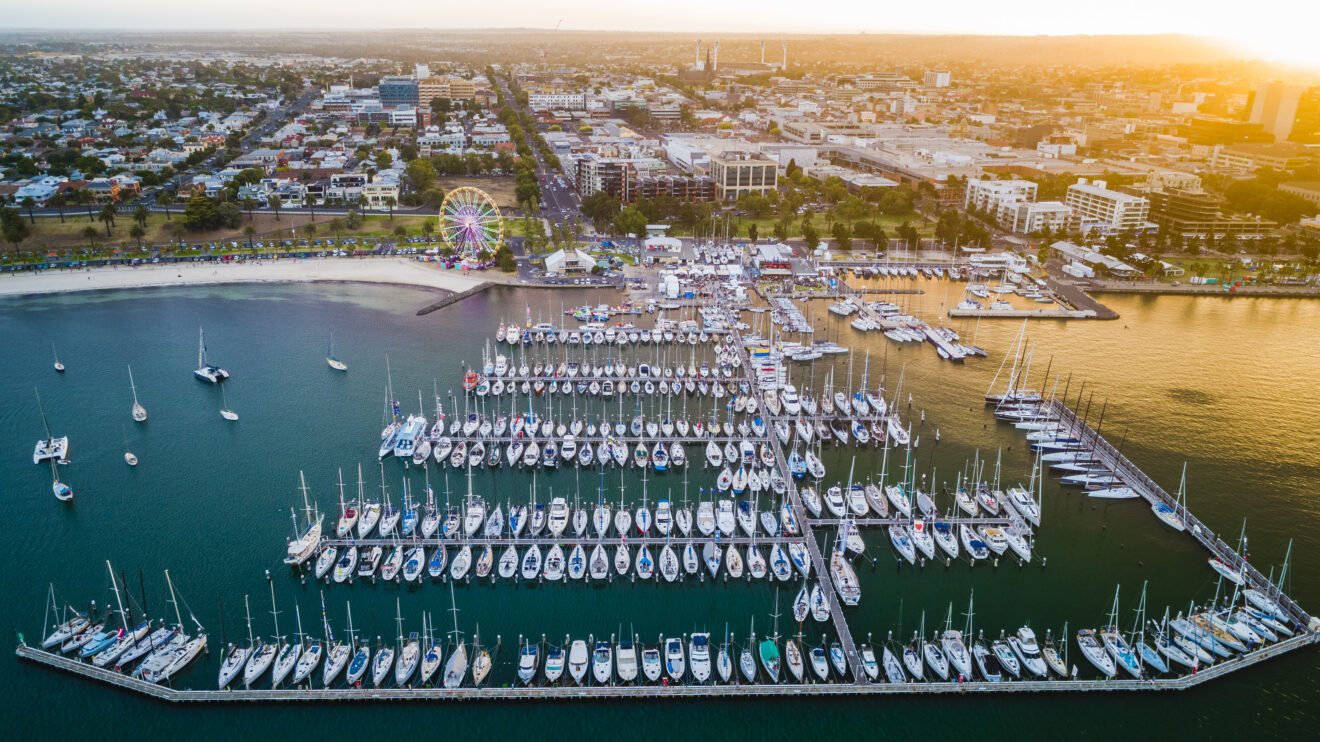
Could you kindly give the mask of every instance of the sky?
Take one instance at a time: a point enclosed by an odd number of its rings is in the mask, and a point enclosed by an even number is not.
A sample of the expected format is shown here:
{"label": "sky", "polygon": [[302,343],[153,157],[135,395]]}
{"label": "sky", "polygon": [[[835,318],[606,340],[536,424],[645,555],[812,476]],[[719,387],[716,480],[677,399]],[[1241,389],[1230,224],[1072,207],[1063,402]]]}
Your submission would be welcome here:
{"label": "sky", "polygon": [[836,0],[822,5],[791,0],[672,0],[661,3],[633,3],[616,0],[485,0],[479,3],[439,2],[435,0],[380,0],[365,5],[359,0],[236,0],[199,4],[169,0],[0,0],[0,15],[6,28],[198,30],[250,29],[479,28],[513,27],[635,31],[792,33],[847,32],[977,33],[1026,35],[1183,33],[1224,39],[1261,58],[1320,66],[1320,43],[1315,42],[1317,12],[1311,0],[1110,0],[1099,3],[1061,3],[1056,0],[943,0],[933,3],[889,3],[876,0]]}

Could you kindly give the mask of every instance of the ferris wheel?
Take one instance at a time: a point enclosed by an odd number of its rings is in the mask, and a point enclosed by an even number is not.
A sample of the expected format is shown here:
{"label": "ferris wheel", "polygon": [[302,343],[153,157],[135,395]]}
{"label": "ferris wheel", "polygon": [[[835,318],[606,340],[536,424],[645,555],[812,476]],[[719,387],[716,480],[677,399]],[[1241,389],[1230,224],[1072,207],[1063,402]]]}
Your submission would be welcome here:
{"label": "ferris wheel", "polygon": [[473,259],[484,250],[492,254],[501,243],[504,235],[502,217],[493,200],[482,190],[470,187],[461,187],[450,192],[441,205],[439,217],[439,229],[442,239],[462,258]]}

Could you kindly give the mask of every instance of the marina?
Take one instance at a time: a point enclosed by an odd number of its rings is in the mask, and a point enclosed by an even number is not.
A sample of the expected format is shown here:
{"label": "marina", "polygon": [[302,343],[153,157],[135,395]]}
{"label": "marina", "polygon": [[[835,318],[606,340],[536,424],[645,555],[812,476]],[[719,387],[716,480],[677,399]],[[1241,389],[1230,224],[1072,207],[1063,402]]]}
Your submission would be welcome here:
{"label": "marina", "polygon": [[[897,390],[886,389],[885,372],[876,361],[836,354],[823,370],[808,364],[790,364],[790,358],[772,344],[734,328],[715,343],[686,345],[666,364],[649,349],[603,345],[597,357],[580,356],[578,375],[567,377],[567,356],[558,351],[550,353],[565,370],[565,376],[520,375],[514,370],[516,351],[502,364],[504,375],[483,373],[497,364],[495,356],[475,366],[477,383],[455,395],[436,395],[436,409],[444,418],[421,419],[412,426],[426,443],[438,443],[443,436],[431,437],[433,420],[444,420],[438,433],[454,433],[450,445],[507,447],[533,441],[562,443],[569,437],[581,450],[617,444],[627,449],[621,463],[612,452],[606,462],[561,459],[548,468],[540,456],[532,465],[465,458],[456,468],[448,458],[423,457],[419,465],[410,455],[400,456],[394,449],[381,463],[388,466],[388,493],[376,499],[348,498],[355,513],[373,502],[406,516],[398,527],[417,529],[408,534],[336,537],[333,519],[344,515],[322,501],[310,510],[326,513],[324,524],[312,538],[309,518],[297,519],[305,554],[291,571],[295,584],[320,585],[328,598],[366,600],[359,587],[340,586],[329,570],[316,579],[320,557],[333,549],[336,559],[351,548],[360,553],[379,547],[380,566],[364,577],[359,573],[349,574],[344,583],[370,581],[381,593],[397,591],[400,597],[428,593],[425,583],[438,583],[431,589],[462,588],[464,604],[476,599],[475,585],[484,582],[510,585],[511,590],[544,588],[544,596],[562,590],[571,595],[586,595],[566,586],[574,582],[591,583],[604,590],[662,590],[644,584],[686,583],[729,592],[782,584],[785,599],[800,593],[792,612],[810,603],[805,624],[799,623],[795,632],[769,631],[764,617],[757,616],[752,630],[745,625],[733,634],[710,631],[712,648],[731,653],[734,669],[729,678],[695,682],[690,675],[682,683],[667,675],[658,683],[635,673],[626,681],[618,668],[605,673],[590,657],[665,646],[665,635],[653,642],[636,634],[631,646],[607,628],[608,641],[585,636],[585,667],[595,665],[597,674],[587,673],[580,686],[565,670],[561,680],[549,681],[538,674],[531,683],[512,682],[523,641],[511,642],[508,632],[481,648],[475,636],[466,643],[465,656],[480,657],[489,652],[491,669],[483,669],[482,681],[471,677],[459,687],[442,687],[441,682],[369,682],[370,671],[360,685],[338,681],[323,686],[319,670],[300,682],[206,690],[187,670],[164,686],[82,660],[24,645],[17,650],[19,659],[65,671],[166,702],[319,700],[490,699],[697,697],[754,697],[879,693],[985,693],[1102,690],[1182,690],[1312,643],[1315,635],[1309,615],[1189,514],[1177,499],[1157,486],[1058,398],[1042,401],[1023,419],[1045,420],[1051,431],[1067,431],[1069,461],[1106,464],[1121,482],[1149,504],[1161,503],[1186,516],[1188,534],[1223,561],[1227,575],[1242,575],[1244,586],[1269,597],[1287,614],[1276,617],[1295,633],[1230,652],[1232,659],[1208,664],[1197,671],[1152,672],[1148,677],[1132,678],[1054,674],[1048,679],[994,679],[980,667],[958,679],[957,671],[941,681],[937,664],[928,664],[923,678],[911,665],[900,671],[902,682],[892,682],[878,669],[882,647],[887,656],[908,658],[901,640],[874,642],[872,636],[885,625],[859,613],[864,607],[883,601],[881,592],[867,589],[890,566],[936,584],[975,565],[974,573],[1018,572],[1030,564],[1044,569],[1045,552],[1036,553],[1033,534],[1040,522],[1027,523],[1031,510],[1018,510],[1009,494],[1013,488],[1000,489],[998,473],[990,478],[984,461],[959,475],[957,485],[918,484],[916,454],[940,446],[940,435],[927,426],[927,412],[900,401],[904,383],[900,372]],[[947,528],[954,534],[965,525],[973,542],[1002,530],[1025,529],[1029,561],[1013,554],[989,552],[984,562],[962,550],[953,559],[940,550],[905,558],[896,533],[905,533],[910,540],[926,529]],[[465,491],[472,492],[472,478],[494,482],[510,476],[524,482],[535,471],[541,479],[538,490],[493,496],[485,487],[480,495],[487,508],[475,533],[421,536],[426,511],[443,520],[452,511],[462,512]],[[522,506],[525,519],[536,506],[549,507],[552,487],[563,497],[564,477],[581,479],[567,487],[573,507],[566,509],[566,520],[580,508],[591,525],[582,533],[566,527],[561,535],[515,533],[513,521],[503,520],[495,537],[483,534],[489,514],[499,509],[508,517]],[[681,367],[687,379],[689,366],[704,365],[696,353],[698,349],[711,366],[708,389],[719,383],[725,396],[680,393],[665,395],[641,389],[624,401],[619,393],[612,399],[589,393],[590,383],[675,380]],[[690,534],[681,533],[671,520],[669,533],[661,535],[651,521],[659,498],[669,502],[670,518],[695,506],[700,521],[702,505],[719,514],[727,501],[731,520],[701,535],[694,521]],[[551,567],[555,559],[566,559],[578,545],[586,555],[598,547],[605,549],[608,563],[601,579],[588,574],[572,576],[566,563]],[[478,393],[479,385],[503,380],[507,387],[551,379],[562,382],[572,379],[569,393],[523,394],[518,390],[500,395]],[[759,577],[752,575],[753,551],[767,562],[776,549],[791,550],[808,564],[805,577],[796,565],[785,577],[762,565]],[[720,474],[742,469],[774,476],[755,493],[749,483],[741,493],[718,489]],[[771,645],[775,664],[791,657],[800,679],[776,664],[775,677],[756,664],[750,678],[737,670],[738,652],[766,660],[766,647]],[[1009,391],[1041,373],[1028,371],[1029,355],[1021,346],[1006,350],[1004,371],[1011,360]],[[669,578],[660,567],[665,548],[679,554],[690,549],[700,555],[695,570],[678,567]],[[687,463],[658,469],[654,449],[662,441],[667,452],[674,443],[687,448]],[[762,507],[781,525],[786,511],[797,529],[796,535],[771,532],[757,517]],[[721,450],[732,446],[739,461],[731,470],[725,461],[713,466],[704,455],[708,443]],[[814,452],[823,462],[820,472],[806,471],[801,478],[792,475],[798,465],[791,460],[804,452]],[[967,501],[983,497],[999,501],[1000,512],[963,513]],[[611,516],[602,529],[596,526],[593,509],[614,502],[609,516],[630,515],[622,529]],[[1059,472],[1057,457],[1033,475],[1028,497],[1043,501],[1034,482],[1046,479],[1045,470]],[[541,641],[537,662],[550,651],[570,653],[570,638],[561,645]],[[460,551],[470,552],[468,569],[458,578],[450,571]],[[211,656],[232,656],[239,644],[227,651],[211,631]],[[922,641],[906,646],[926,649],[929,663],[942,658],[935,644]],[[452,636],[436,643],[440,656],[451,657],[457,647]],[[750,503],[750,528],[733,517],[741,503]],[[610,374],[592,372],[584,377],[581,369],[609,362],[617,370]],[[442,472],[449,473],[440,496],[418,481],[424,474],[441,490]],[[476,563],[483,549],[492,553],[485,572],[478,576]],[[391,657],[408,648],[407,632],[401,630]],[[443,567],[437,576],[426,569],[444,549]],[[974,645],[1008,647],[988,633]],[[716,547],[725,557],[711,569],[708,547]],[[793,393],[811,397],[818,409],[809,412]],[[860,440],[852,427],[855,422],[866,431],[877,428],[876,434]],[[861,492],[869,488],[880,494],[877,500],[862,503]],[[1072,633],[1059,633],[1055,647],[1074,643]],[[860,557],[850,551],[853,532],[860,536]],[[649,480],[650,496],[639,502],[637,476],[643,476],[641,492],[645,493]],[[522,424],[523,436],[512,432],[513,418],[523,416]],[[848,471],[862,458],[871,463],[863,472]],[[397,408],[399,431],[406,427],[408,414]],[[789,614],[788,605],[776,597],[776,613]],[[642,364],[658,369],[654,376],[637,373]],[[555,419],[548,436],[535,427]],[[1052,571],[1061,554],[1047,549]],[[834,425],[846,420],[846,437],[836,433]],[[646,460],[634,455],[639,444],[646,444]],[[894,512],[896,502],[905,503],[911,513]],[[686,655],[691,634],[680,633]],[[597,435],[588,434],[586,423],[598,424]],[[813,637],[792,640],[808,627]],[[640,514],[645,509],[648,527],[641,530]],[[419,569],[409,573],[414,549]],[[627,564],[617,561],[619,551],[627,552]],[[334,355],[322,345],[317,351],[320,356]],[[828,398],[833,413],[819,409]],[[309,612],[302,611],[301,624],[309,624]],[[1084,648],[1072,647],[1076,657],[1084,657]],[[688,429],[685,435],[676,428],[680,419]],[[698,420],[706,427],[700,435],[694,430]],[[376,647],[390,647],[389,643],[376,638]],[[153,423],[158,417],[159,402],[153,408]],[[422,504],[437,501],[433,512]],[[843,508],[839,515],[830,512],[831,506]],[[495,434],[502,417],[504,433]],[[889,368],[889,386],[897,376]],[[991,405],[1002,421],[1000,405]],[[576,434],[568,430],[573,423],[580,427]],[[326,626],[326,646],[333,643]],[[397,488],[401,472],[406,486]],[[884,495],[893,486],[898,494]],[[581,629],[598,628],[586,622]],[[866,415],[854,408],[865,405]],[[577,388],[585,381],[586,394]],[[1184,620],[1181,611],[1174,624]],[[581,504],[571,494],[578,491]],[[682,481],[682,492],[673,491]],[[483,622],[481,636],[488,636]]]}
{"label": "marina", "polygon": [[[745,509],[752,494],[737,490],[726,495],[723,487],[711,487],[711,500],[701,499],[706,489],[699,487],[696,526],[703,533],[648,533],[651,515],[645,504],[637,510],[636,532],[630,509],[622,507],[615,515],[625,520],[613,520],[602,489],[598,494],[589,532],[587,511],[593,507],[563,508],[558,533],[541,535],[544,521],[533,527],[536,532],[521,534],[528,507],[537,510],[535,498],[525,503],[508,502],[508,534],[501,505],[496,503],[492,512],[483,500],[472,500],[471,480],[474,468],[487,465],[481,456],[475,462],[464,457],[459,467],[467,471],[469,494],[462,509],[447,504],[443,514],[434,504],[434,492],[426,489],[426,519],[435,535],[422,535],[428,525],[415,532],[422,509],[421,500],[409,502],[406,485],[402,495],[405,520],[402,533],[394,533],[399,514],[386,493],[379,537],[357,531],[347,537],[322,534],[320,510],[304,500],[306,530],[299,526],[300,538],[288,544],[289,562],[298,570],[312,570],[327,586],[356,579],[402,583],[440,581],[465,583],[484,580],[520,583],[647,581],[662,583],[695,579],[699,582],[753,581],[754,577],[748,566],[757,564],[760,577],[772,584],[783,582],[791,590],[801,584],[794,611],[810,609],[816,621],[830,627],[834,638],[828,653],[823,639],[812,661],[824,663],[827,654],[832,654],[837,674],[830,673],[827,666],[813,666],[822,682],[798,683],[779,677],[779,646],[799,663],[806,648],[790,640],[781,645],[778,632],[758,645],[767,676],[759,681],[755,666],[744,670],[743,682],[678,683],[683,674],[672,669],[664,684],[648,684],[631,670],[616,682],[612,666],[594,663],[597,682],[584,684],[575,673],[575,683],[556,684],[547,664],[547,684],[535,685],[527,675],[522,688],[500,688],[481,683],[488,669],[474,676],[471,689],[447,682],[443,688],[400,682],[397,687],[383,687],[379,676],[371,688],[356,686],[314,688],[295,679],[293,687],[252,688],[214,691],[169,688],[49,652],[20,645],[18,657],[68,671],[167,701],[244,700],[336,700],[340,698],[398,699],[409,698],[463,699],[472,697],[518,699],[553,697],[624,697],[657,690],[676,697],[713,696],[740,693],[755,695],[794,695],[814,693],[985,692],[1107,689],[1112,690],[1185,689],[1240,667],[1250,667],[1265,658],[1313,643],[1318,624],[1218,537],[1200,525],[1182,506],[1123,456],[1061,400],[1035,401],[1031,395],[1020,390],[1029,378],[1029,357],[1020,346],[1014,349],[1006,394],[995,405],[997,417],[1036,421],[1048,433],[1027,433],[1041,447],[1044,441],[1060,440],[1070,459],[1108,467],[1114,481],[1104,481],[1111,487],[1131,487],[1136,496],[1180,513],[1188,532],[1213,554],[1212,565],[1224,575],[1237,578],[1272,609],[1284,612],[1263,618],[1290,633],[1239,647],[1232,652],[1237,662],[1221,662],[1195,673],[1161,673],[1125,680],[1104,677],[1105,665],[1098,664],[1103,676],[1096,680],[1078,678],[1077,672],[1050,680],[1018,680],[1005,683],[982,664],[979,679],[970,670],[945,683],[923,678],[921,661],[909,665],[900,682],[892,675],[882,682],[878,662],[870,641],[858,644],[859,628],[851,623],[849,613],[863,598],[854,565],[849,564],[854,537],[861,544],[861,534],[887,533],[896,551],[896,563],[915,562],[914,555],[937,562],[934,542],[922,543],[927,523],[952,542],[954,529],[962,529],[966,548],[979,543],[978,534],[993,546],[998,533],[1028,533],[1028,541],[1014,547],[1024,563],[1030,558],[1030,518],[1037,527],[1041,516],[1034,506],[1036,473],[1032,473],[1033,483],[1024,500],[1016,500],[998,489],[998,465],[994,484],[958,485],[956,494],[947,489],[937,495],[965,509],[994,508],[987,516],[940,513],[934,504],[935,492],[926,493],[907,483],[906,473],[898,485],[889,485],[882,470],[878,486],[865,479],[879,499],[863,502],[863,486],[852,487],[853,475],[839,485],[827,486],[824,469],[800,480],[789,460],[805,442],[794,435],[773,434],[777,425],[827,428],[842,418],[866,428],[872,424],[882,427],[874,441],[884,445],[887,468],[888,450],[905,451],[909,461],[916,442],[892,410],[897,408],[897,395],[886,405],[883,389],[877,388],[871,405],[881,414],[859,415],[857,411],[868,406],[865,379],[853,400],[847,390],[835,396],[828,388],[819,392],[821,402],[837,403],[839,417],[785,407],[799,404],[784,372],[766,372],[765,361],[756,361],[747,349],[759,347],[756,340],[745,340],[735,329],[717,350],[721,367],[736,370],[728,380],[730,424],[736,408],[746,414],[740,421],[741,435],[711,423],[712,433],[662,436],[667,451],[670,445],[727,447],[738,452],[738,481],[743,477],[744,465],[754,474],[763,466],[773,474],[774,487],[767,486],[770,520],[762,524],[752,504],[743,523],[734,517],[734,502],[740,495]],[[496,435],[494,426],[508,424],[503,418],[495,423],[471,412],[453,417],[451,433],[466,433],[457,439],[465,445],[510,445],[524,442],[521,429],[532,431],[524,440],[533,441],[539,421],[529,407],[529,420],[520,420],[520,433]],[[618,444],[646,449],[640,444],[656,441],[657,427],[647,435],[644,415],[633,419],[634,435],[629,435],[622,419],[613,424],[603,421],[601,429],[617,426],[619,435],[575,435],[551,429],[542,439],[590,448]],[[663,472],[657,444],[643,455],[616,457],[611,452],[596,462],[576,462],[584,468],[602,470],[622,458],[621,466]],[[424,417],[404,423],[397,403],[393,403],[395,422],[386,427],[397,435],[404,431],[429,445],[438,436],[424,433],[430,426]],[[637,636],[632,643],[590,641],[598,653],[631,651],[645,646]],[[359,484],[359,495],[349,506],[340,501],[341,532],[344,517],[379,505],[364,500]],[[916,646],[925,647],[933,673],[949,677],[947,669],[941,673],[942,651],[922,639]],[[681,514],[677,528],[693,528],[686,498],[682,507],[666,513],[668,519]],[[476,384],[465,383],[468,400],[480,400],[478,386],[490,383],[491,376],[479,373]],[[543,376],[512,377],[511,366],[500,357],[498,367],[510,370],[492,376],[497,380],[541,380]],[[354,555],[342,579],[337,567],[332,581],[330,571],[341,553]],[[591,379],[635,378],[624,364],[618,374],[587,377]],[[371,567],[356,567],[358,552],[373,552]],[[895,507],[904,503],[910,511],[886,518],[891,499]],[[766,554],[784,561],[782,569],[766,569]],[[834,448],[848,442],[849,438],[825,434]],[[836,518],[822,512],[822,496],[831,509],[840,508]],[[485,658],[485,651],[473,638],[472,655]],[[413,457],[391,448],[406,468]],[[468,512],[474,502],[482,503],[475,521]],[[444,421],[442,400],[437,398],[437,421]],[[914,551],[905,539],[914,539],[925,552]],[[719,652],[735,650],[726,637]],[[748,645],[756,643],[754,630],[743,638]],[[465,645],[449,643],[449,657]],[[1079,647],[1085,655],[1084,631],[1078,634]],[[445,533],[439,533],[438,524],[442,517],[447,523]],[[577,524],[572,534],[565,528],[570,518]],[[778,534],[778,526],[788,528],[791,521],[792,533]],[[407,648],[400,627],[399,652]],[[918,513],[911,497],[921,501],[923,512]],[[642,394],[648,403],[666,399]],[[589,548],[592,553],[590,570],[584,560]],[[748,417],[753,418],[760,435],[753,433]],[[970,565],[976,563],[976,555],[963,555]],[[713,468],[708,461],[702,468],[710,477]],[[910,647],[902,652],[906,663],[913,651]],[[496,364],[486,361],[484,371],[492,371]],[[766,646],[772,646],[773,660],[767,659]],[[955,541],[949,556],[960,555]],[[549,459],[534,457],[533,467]],[[1011,402],[1012,414],[1005,412],[1005,401]],[[1180,612],[1174,627],[1185,624]],[[557,651],[568,651],[569,638]],[[801,664],[794,664],[794,672],[804,672]],[[888,643],[883,650],[887,659],[891,657]],[[730,475],[726,464],[721,481]],[[494,645],[496,654],[501,643],[498,636]],[[977,638],[978,651],[987,651]],[[443,469],[445,456],[436,460]],[[1003,553],[1003,545],[990,554]],[[656,646],[666,645],[663,635]],[[571,515],[581,511],[580,521]],[[666,530],[677,525],[667,521]],[[855,493],[856,503],[847,502]],[[859,445],[855,435],[850,444]],[[672,421],[664,419],[668,430]]]}

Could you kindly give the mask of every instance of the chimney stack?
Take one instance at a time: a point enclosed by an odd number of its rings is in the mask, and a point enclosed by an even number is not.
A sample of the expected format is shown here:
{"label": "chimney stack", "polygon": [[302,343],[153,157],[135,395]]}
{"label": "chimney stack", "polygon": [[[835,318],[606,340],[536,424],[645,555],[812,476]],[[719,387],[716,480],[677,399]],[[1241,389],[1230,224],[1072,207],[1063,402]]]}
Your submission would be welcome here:
{"label": "chimney stack", "polygon": [[696,51],[694,61],[694,69],[701,69],[701,41],[699,38],[696,42]]}
{"label": "chimney stack", "polygon": [[782,52],[783,56],[781,66],[781,71],[785,71],[787,68],[787,43],[785,39],[782,43]]}
{"label": "chimney stack", "polygon": [[719,42],[720,41],[716,40],[713,45],[712,72],[717,71],[718,67],[718,60]]}

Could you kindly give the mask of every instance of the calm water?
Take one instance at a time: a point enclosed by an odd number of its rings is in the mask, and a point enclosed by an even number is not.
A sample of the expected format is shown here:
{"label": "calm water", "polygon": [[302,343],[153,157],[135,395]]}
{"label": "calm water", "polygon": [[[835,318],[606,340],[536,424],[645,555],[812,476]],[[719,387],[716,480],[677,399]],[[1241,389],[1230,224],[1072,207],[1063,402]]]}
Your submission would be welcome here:
{"label": "calm water", "polygon": [[[47,583],[72,602],[111,601],[104,560],[124,573],[140,605],[139,569],[151,616],[169,612],[162,570],[169,568],[185,604],[212,633],[212,653],[179,678],[178,686],[214,688],[222,628],[229,641],[246,641],[242,597],[250,594],[255,632],[272,634],[267,568],[273,574],[281,633],[292,633],[297,603],[305,630],[320,630],[320,591],[280,565],[301,469],[322,510],[333,511],[338,467],[354,492],[360,462],[369,494],[379,494],[381,475],[375,461],[389,355],[396,396],[406,411],[454,387],[503,317],[521,317],[525,304],[552,321],[561,304],[609,298],[498,289],[421,318],[413,315],[432,295],[418,290],[343,285],[157,290],[0,301],[0,431],[9,453],[0,459],[0,477],[13,527],[0,552],[10,566],[0,579],[13,627],[38,637]],[[1290,592],[1313,611],[1320,605],[1320,580],[1311,568],[1320,552],[1320,434],[1313,423],[1320,415],[1320,304],[1304,301],[1165,297],[1106,297],[1123,318],[1113,323],[1030,324],[1034,380],[1077,393],[1084,381],[1094,423],[1104,407],[1103,431],[1170,491],[1187,462],[1189,507],[1232,542],[1246,517],[1251,559],[1266,572],[1295,538]],[[747,714],[772,718],[782,734],[973,734],[998,740],[1021,728],[1082,730],[1092,736],[1262,732],[1298,736],[1317,722],[1317,654],[1308,650],[1178,696],[953,698],[456,706],[434,705],[174,708],[6,659],[0,661],[12,680],[3,709],[20,736],[105,733],[218,737],[235,712],[264,739],[286,734],[459,733],[515,738],[626,729],[645,738],[695,732],[732,739],[764,737]],[[1121,583],[1121,623],[1128,627],[1144,580],[1153,612],[1214,596],[1214,577],[1191,538],[1171,533],[1138,502],[1091,502],[1048,481],[1037,551],[1049,565],[897,568],[886,538],[869,533],[862,604],[848,615],[859,640],[914,632],[924,610],[930,633],[952,603],[957,627],[975,590],[975,626],[993,635],[1028,622],[1040,632],[1101,624]],[[768,584],[671,584],[457,586],[459,629],[500,645],[493,679],[512,683],[518,636],[656,635],[705,630],[743,640],[753,618],[758,634],[772,629],[776,593]],[[1026,482],[1029,461],[1022,437],[995,422],[979,401],[1020,325],[988,322],[958,327],[993,354],[960,367],[939,361],[930,347],[896,346],[877,334],[863,338],[815,304],[819,331],[857,349],[851,372],[859,382],[869,347],[871,380],[897,386],[921,442],[913,464],[935,481],[951,481],[975,453],[992,458],[1002,447],[1004,480]],[[410,589],[361,583],[325,588],[330,621],[342,636],[351,599],[355,630],[368,637],[394,638],[396,598],[408,631],[419,630],[423,613],[452,630],[448,587],[429,583]],[[28,452],[42,431],[32,386],[38,385],[53,428],[72,437],[72,463],[61,474],[78,492],[75,507],[61,507],[50,497],[49,470],[31,464]],[[583,500],[641,501],[640,476],[562,471],[538,478],[539,499],[578,492]],[[193,380],[197,326],[205,324],[212,358],[235,374],[225,391],[240,423],[220,419],[221,391]],[[472,486],[489,499],[528,501],[530,475],[482,472]],[[672,473],[648,478],[647,497],[683,498],[683,477]],[[397,505],[403,477],[420,493],[423,477],[388,460],[385,485]],[[126,366],[131,363],[149,423],[133,424]],[[467,481],[430,469],[437,496],[466,491]],[[350,373],[332,373],[322,361],[329,332]],[[795,367],[795,381],[822,386],[829,364]],[[856,456],[858,478],[879,475],[881,458],[872,450]],[[938,283],[912,307],[932,313],[949,300]],[[846,479],[852,453],[828,453],[830,478]],[[780,631],[789,633],[794,588],[780,592]],[[715,478],[699,464],[690,467],[689,498]],[[50,368],[52,339],[70,371],[59,376]],[[637,414],[632,399],[608,406],[612,418]],[[836,384],[849,376],[847,355],[833,361]],[[125,443],[142,459],[136,470],[121,461]],[[802,627],[809,644],[823,639],[819,625]]]}

